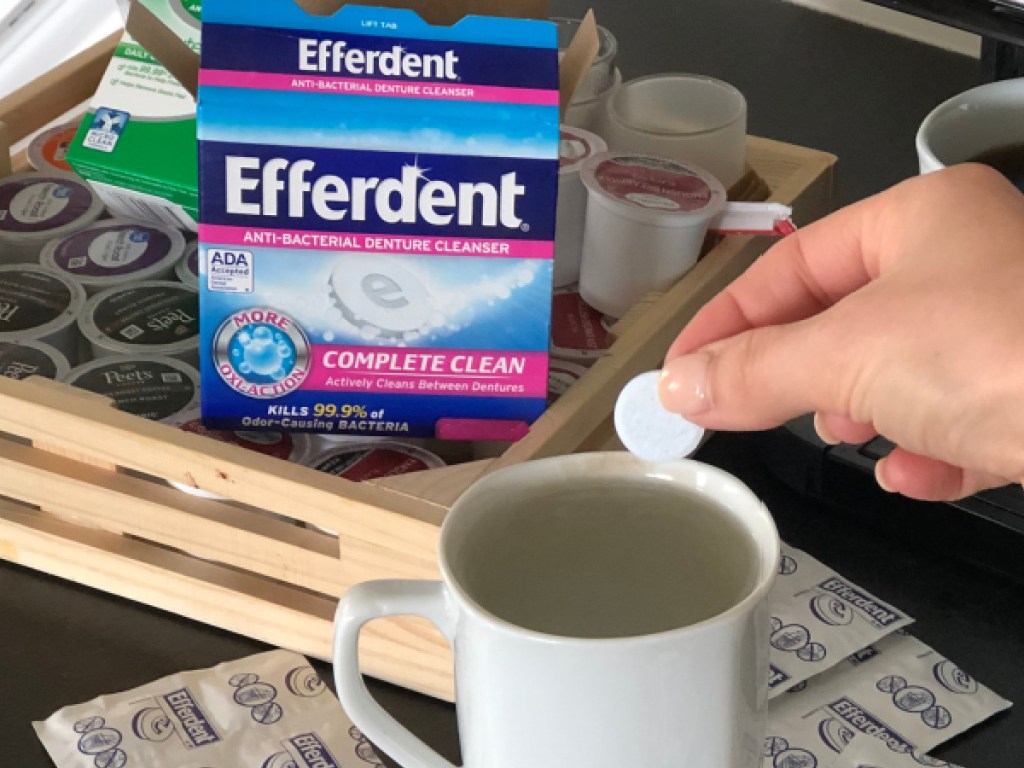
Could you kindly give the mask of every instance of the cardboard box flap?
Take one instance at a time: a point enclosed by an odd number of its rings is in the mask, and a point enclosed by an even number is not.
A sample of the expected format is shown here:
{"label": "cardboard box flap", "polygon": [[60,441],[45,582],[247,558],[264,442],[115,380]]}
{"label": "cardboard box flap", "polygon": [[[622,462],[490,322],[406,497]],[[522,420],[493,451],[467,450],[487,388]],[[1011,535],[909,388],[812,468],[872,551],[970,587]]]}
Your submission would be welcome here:
{"label": "cardboard box flap", "polygon": [[[199,55],[169,29],[140,0],[135,0],[131,6],[126,27],[127,32],[146,49],[196,98],[198,91]],[[374,0],[366,5],[413,10],[430,24],[448,26],[469,15],[491,16],[542,20],[548,18],[548,0]],[[563,114],[573,93],[599,51],[599,42],[593,11],[589,11],[560,68],[560,101]],[[348,0],[274,0],[278,2],[294,2],[309,14],[321,16],[331,15],[348,4]]]}

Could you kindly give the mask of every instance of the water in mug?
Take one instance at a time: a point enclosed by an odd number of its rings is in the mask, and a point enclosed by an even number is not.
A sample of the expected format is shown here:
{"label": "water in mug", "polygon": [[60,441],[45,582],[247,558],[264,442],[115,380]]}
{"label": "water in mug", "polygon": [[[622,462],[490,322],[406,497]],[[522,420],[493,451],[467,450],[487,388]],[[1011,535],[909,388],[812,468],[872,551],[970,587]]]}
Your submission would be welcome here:
{"label": "water in mug", "polygon": [[474,602],[498,618],[527,629],[559,636],[602,638],[643,635],[691,625],[730,609],[752,591],[757,578],[758,558],[752,537],[728,510],[707,498],[664,481],[568,480],[558,488],[522,492],[506,500],[496,500],[458,540],[449,542],[449,558],[455,578]]}
{"label": "water in mug", "polygon": [[1018,143],[987,150],[972,157],[969,161],[986,164],[1000,172],[1021,191],[1024,192],[1024,143]]}

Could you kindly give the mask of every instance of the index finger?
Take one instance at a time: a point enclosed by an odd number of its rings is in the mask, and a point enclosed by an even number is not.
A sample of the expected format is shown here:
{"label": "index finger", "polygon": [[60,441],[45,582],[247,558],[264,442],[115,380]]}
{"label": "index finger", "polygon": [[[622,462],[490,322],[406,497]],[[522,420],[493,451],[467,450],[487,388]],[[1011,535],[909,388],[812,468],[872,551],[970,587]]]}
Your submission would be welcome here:
{"label": "index finger", "polygon": [[795,322],[817,314],[875,278],[878,273],[877,259],[866,252],[867,232],[877,211],[879,197],[875,196],[851,205],[791,234],[772,246],[744,273],[700,310],[683,330],[667,352],[666,360],[692,352],[710,343],[755,328]]}

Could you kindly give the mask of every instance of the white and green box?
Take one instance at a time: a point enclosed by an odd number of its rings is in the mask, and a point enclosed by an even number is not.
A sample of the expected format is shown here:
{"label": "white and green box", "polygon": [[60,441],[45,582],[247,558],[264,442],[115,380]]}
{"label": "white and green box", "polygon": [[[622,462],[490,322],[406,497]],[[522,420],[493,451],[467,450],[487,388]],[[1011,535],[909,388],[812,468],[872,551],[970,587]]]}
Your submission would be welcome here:
{"label": "white and green box", "polygon": [[[192,230],[197,230],[198,186],[195,99],[145,48],[126,33],[120,41],[66,157],[76,172],[89,181],[114,215],[149,219]],[[137,0],[197,53],[200,45],[200,3],[188,0]]]}

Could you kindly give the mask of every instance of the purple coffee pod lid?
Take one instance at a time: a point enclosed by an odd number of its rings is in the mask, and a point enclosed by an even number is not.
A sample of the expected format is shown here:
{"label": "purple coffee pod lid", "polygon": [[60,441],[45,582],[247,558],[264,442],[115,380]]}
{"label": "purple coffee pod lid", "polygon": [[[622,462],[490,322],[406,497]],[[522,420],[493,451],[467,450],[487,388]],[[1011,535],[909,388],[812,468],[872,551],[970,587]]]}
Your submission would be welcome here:
{"label": "purple coffee pod lid", "polygon": [[108,354],[149,354],[178,355],[196,350],[198,346],[199,322],[198,293],[193,289],[174,281],[146,281],[108,289],[90,298],[82,312],[79,323],[83,336],[95,347]]}
{"label": "purple coffee pod lid", "polygon": [[704,223],[719,213],[726,204],[727,198],[723,185],[712,175],[698,166],[643,154],[607,152],[595,156],[586,161],[581,171],[581,177],[590,194],[590,200],[629,218],[663,226],[691,227]]}
{"label": "purple coffee pod lid", "polygon": [[163,356],[127,356],[101,358],[72,369],[66,379],[66,383],[110,398],[118,409],[152,420],[176,425],[198,406],[200,387],[198,370],[179,360]]}
{"label": "purple coffee pod lid", "polygon": [[95,291],[131,282],[171,277],[175,265],[184,253],[185,243],[183,235],[176,229],[162,225],[124,219],[113,219],[95,223],[83,229],[47,243],[40,256],[40,263],[70,275],[88,289]]}
{"label": "purple coffee pod lid", "polygon": [[53,172],[16,174],[0,179],[0,241],[27,241],[38,242],[64,236],[97,220],[104,210],[103,204],[85,181],[75,175]]}

